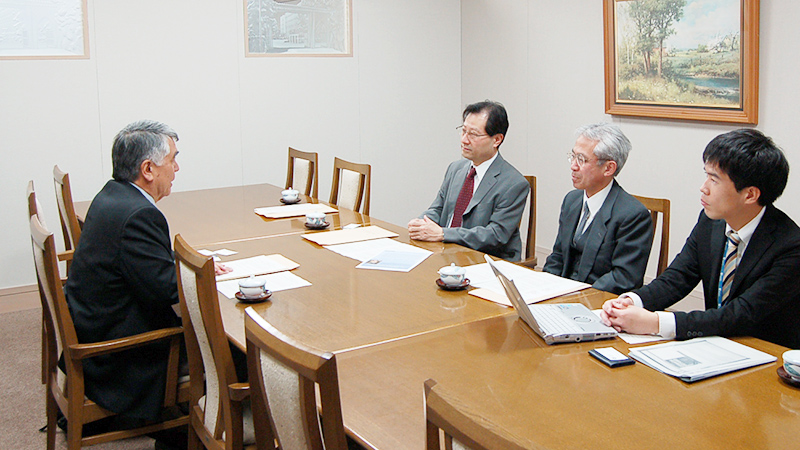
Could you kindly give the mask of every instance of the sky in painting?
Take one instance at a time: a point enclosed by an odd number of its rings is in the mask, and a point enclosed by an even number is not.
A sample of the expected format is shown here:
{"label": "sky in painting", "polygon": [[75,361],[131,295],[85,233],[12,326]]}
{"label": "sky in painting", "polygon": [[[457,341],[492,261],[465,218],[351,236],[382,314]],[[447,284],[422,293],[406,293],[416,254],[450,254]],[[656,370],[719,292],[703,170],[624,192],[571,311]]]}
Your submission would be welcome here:
{"label": "sky in painting", "polygon": [[723,36],[739,30],[741,4],[740,0],[690,0],[686,3],[682,20],[673,26],[676,33],[669,37],[666,42],[666,46],[677,49],[694,49],[700,44],[707,44],[717,37]]}

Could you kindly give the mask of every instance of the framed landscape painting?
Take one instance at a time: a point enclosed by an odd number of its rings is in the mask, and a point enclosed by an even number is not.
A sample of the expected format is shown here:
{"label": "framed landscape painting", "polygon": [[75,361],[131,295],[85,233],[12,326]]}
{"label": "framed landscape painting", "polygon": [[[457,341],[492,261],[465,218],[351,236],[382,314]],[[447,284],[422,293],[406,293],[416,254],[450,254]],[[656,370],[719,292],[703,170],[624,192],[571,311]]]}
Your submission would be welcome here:
{"label": "framed landscape painting", "polygon": [[352,56],[352,19],[351,0],[244,0],[246,37],[245,35],[246,56]]}
{"label": "framed landscape painting", "polygon": [[756,124],[758,118],[759,0],[604,0],[605,80],[606,114]]}

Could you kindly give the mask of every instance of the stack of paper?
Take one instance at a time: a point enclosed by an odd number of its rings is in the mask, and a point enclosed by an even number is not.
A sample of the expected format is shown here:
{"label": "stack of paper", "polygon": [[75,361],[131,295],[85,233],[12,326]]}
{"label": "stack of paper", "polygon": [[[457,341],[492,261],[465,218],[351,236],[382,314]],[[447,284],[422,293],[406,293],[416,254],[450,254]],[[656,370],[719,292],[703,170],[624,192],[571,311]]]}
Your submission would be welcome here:
{"label": "stack of paper", "polygon": [[238,282],[240,278],[259,275],[259,279],[264,279],[267,289],[273,292],[311,285],[311,283],[289,271],[300,266],[297,263],[279,254],[263,255],[223,263],[233,270],[228,273],[217,276],[217,290],[227,297],[232,299],[239,290]]}
{"label": "stack of paper", "polygon": [[272,219],[294,217],[299,216],[303,216],[310,212],[334,213],[338,211],[335,208],[321,204],[317,204],[301,203],[301,204],[267,207],[254,208],[254,212],[259,215]]}
{"label": "stack of paper", "polygon": [[776,361],[776,357],[725,338],[716,337],[698,338],[686,341],[678,341],[631,349],[629,353],[631,357],[652,368],[687,382],[692,382],[722,374],[746,368]]}
{"label": "stack of paper", "polygon": [[[495,261],[495,265],[508,278],[513,280],[526,303],[530,304],[567,294],[591,287],[591,285],[560,277],[544,272],[539,272],[504,261]],[[466,267],[466,276],[472,286],[479,288],[471,290],[468,294],[508,306],[512,306],[505,294],[503,287],[487,263],[483,263]]]}
{"label": "stack of paper", "polygon": [[319,245],[323,246],[383,238],[397,237],[398,234],[387,230],[377,226],[370,226],[324,232],[303,234],[302,237]]}

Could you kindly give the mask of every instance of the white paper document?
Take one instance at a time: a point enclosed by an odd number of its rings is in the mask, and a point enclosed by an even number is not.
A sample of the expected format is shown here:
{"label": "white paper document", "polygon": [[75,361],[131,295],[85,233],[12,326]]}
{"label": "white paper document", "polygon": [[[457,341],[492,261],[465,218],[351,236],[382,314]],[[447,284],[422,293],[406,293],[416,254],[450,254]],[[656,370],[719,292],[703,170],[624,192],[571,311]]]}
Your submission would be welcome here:
{"label": "white paper document", "polygon": [[261,255],[249,258],[225,262],[224,264],[233,271],[215,277],[218,282],[228,280],[248,277],[252,275],[259,275],[290,270],[300,266],[297,263],[279,254]]}
{"label": "white paper document", "polygon": [[[285,271],[256,277],[258,279],[265,281],[265,287],[270,291],[274,292],[307,286],[311,286],[310,282],[288,271]],[[238,279],[217,282],[217,290],[227,297],[233,299],[239,290]]]}
{"label": "white paper document", "polygon": [[386,250],[372,257],[358,265],[356,268],[391,271],[408,272],[425,260],[430,255],[414,251],[402,251]]}
{"label": "white paper document", "polygon": [[[197,252],[207,256],[230,256],[238,253],[228,249],[222,249],[214,251],[206,249],[201,249]],[[219,261],[218,257],[215,261]]]}
{"label": "white paper document", "polygon": [[425,255],[424,259],[432,254],[431,251],[395,240],[388,238],[382,238],[363,241],[353,242],[343,244],[329,245],[325,248],[346,257],[362,262],[366,261],[384,251],[409,252],[419,253]]}
{"label": "white paper document", "polygon": [[254,208],[255,213],[264,217],[273,219],[303,216],[310,212],[314,212],[333,213],[338,211],[334,208],[323,204],[299,203],[301,204]]}
{"label": "white paper document", "polygon": [[350,229],[345,229],[333,231],[303,234],[302,237],[323,246],[370,240],[375,239],[397,237],[398,234],[387,230],[377,226],[372,225],[370,226],[361,227]]}
{"label": "white paper document", "polygon": [[628,356],[652,368],[687,382],[692,382],[722,374],[746,368],[776,361],[776,357],[722,337],[713,336],[704,338],[697,338],[685,341],[678,341],[631,349]]}
{"label": "white paper document", "polygon": [[[591,285],[560,277],[544,272],[538,272],[503,260],[499,260],[494,263],[502,273],[514,281],[526,303],[531,304],[591,287]],[[479,289],[472,289],[468,294],[508,306],[512,306],[505,294],[503,287],[487,263],[466,266],[466,276],[470,281],[470,285]]]}

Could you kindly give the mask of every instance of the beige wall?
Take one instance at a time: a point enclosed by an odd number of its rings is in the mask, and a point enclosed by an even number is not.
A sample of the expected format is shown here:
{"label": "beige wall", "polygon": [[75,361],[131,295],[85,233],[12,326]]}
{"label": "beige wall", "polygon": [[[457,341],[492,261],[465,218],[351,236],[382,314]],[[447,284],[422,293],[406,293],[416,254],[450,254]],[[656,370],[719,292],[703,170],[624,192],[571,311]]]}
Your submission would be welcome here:
{"label": "beige wall", "polygon": [[[491,97],[508,106],[511,127],[501,152],[524,173],[536,175],[539,181],[538,249],[548,252],[555,237],[560,202],[571,187],[565,155],[574,142],[573,129],[588,122],[612,121],[620,125],[635,145],[629,161],[618,180],[631,193],[671,198],[673,205],[671,256],[677,253],[699,214],[698,187],[703,177],[700,152],[712,137],[736,127],[730,125],[611,117],[604,114],[602,11],[601,0],[407,0],[354,0],[354,56],[350,58],[243,58],[242,1],[89,1],[91,59],[67,61],[0,61],[0,143],[4,172],[0,180],[1,237],[0,289],[34,283],[24,200],[26,181],[34,179],[51,228],[59,228],[50,172],[54,164],[71,173],[76,200],[89,200],[110,176],[110,147],[114,134],[128,122],[147,117],[170,123],[180,134],[180,169],[174,190],[266,182],[280,184],[284,181],[287,146],[321,153],[321,197],[328,197],[333,156],[373,164],[373,215],[401,225],[428,206],[440,184],[447,163],[460,156],[455,131],[464,104]],[[800,39],[798,2],[761,1],[761,92],[759,128],[782,145],[792,165],[800,168],[800,156],[792,134],[800,113],[800,91],[795,87],[800,61],[785,50]],[[800,219],[800,205],[790,200],[800,194],[800,179],[794,176],[777,206]]]}
{"label": "beige wall", "polygon": [[[282,184],[285,178],[287,146],[320,153],[320,197],[328,197],[334,156],[372,164],[374,180],[372,213],[400,224],[427,207],[447,163],[459,155],[454,128],[460,123],[460,3],[456,0],[354,0],[354,56],[350,58],[244,58],[243,0],[103,1],[89,0],[90,59],[65,61],[0,61],[0,143],[4,172],[0,180],[0,222],[1,230],[0,289],[35,283],[24,198],[27,181],[33,179],[45,211],[45,218],[61,243],[51,172],[55,163],[70,173],[76,201],[91,199],[111,175],[110,148],[115,133],[127,123],[144,117],[164,121],[178,131],[181,169],[174,185],[175,191],[264,182]],[[418,181],[438,178],[433,184]]]}
{"label": "beige wall", "polygon": [[[572,187],[565,155],[574,143],[574,129],[586,123],[608,121],[618,124],[633,143],[633,151],[618,179],[626,190],[639,195],[668,198],[672,201],[671,258],[680,250],[700,212],[699,187],[704,178],[701,156],[703,148],[714,136],[735,129],[737,125],[615,117],[604,114],[603,41],[602,0],[528,0],[463,0],[462,5],[462,102],[489,96],[507,104],[511,123],[508,140],[503,149],[522,172],[537,176],[539,193],[537,248],[549,253],[555,238],[561,201]],[[761,4],[760,113],[757,128],[773,138],[784,150],[792,166],[800,169],[800,153],[795,136],[800,110],[800,90],[796,87],[800,61],[787,51],[800,37],[796,22],[800,15],[800,3],[764,0]],[[784,195],[776,204],[796,220],[800,219],[800,204],[792,199],[800,197],[800,175],[792,175]],[[655,276],[655,267],[652,263],[647,276]]]}

